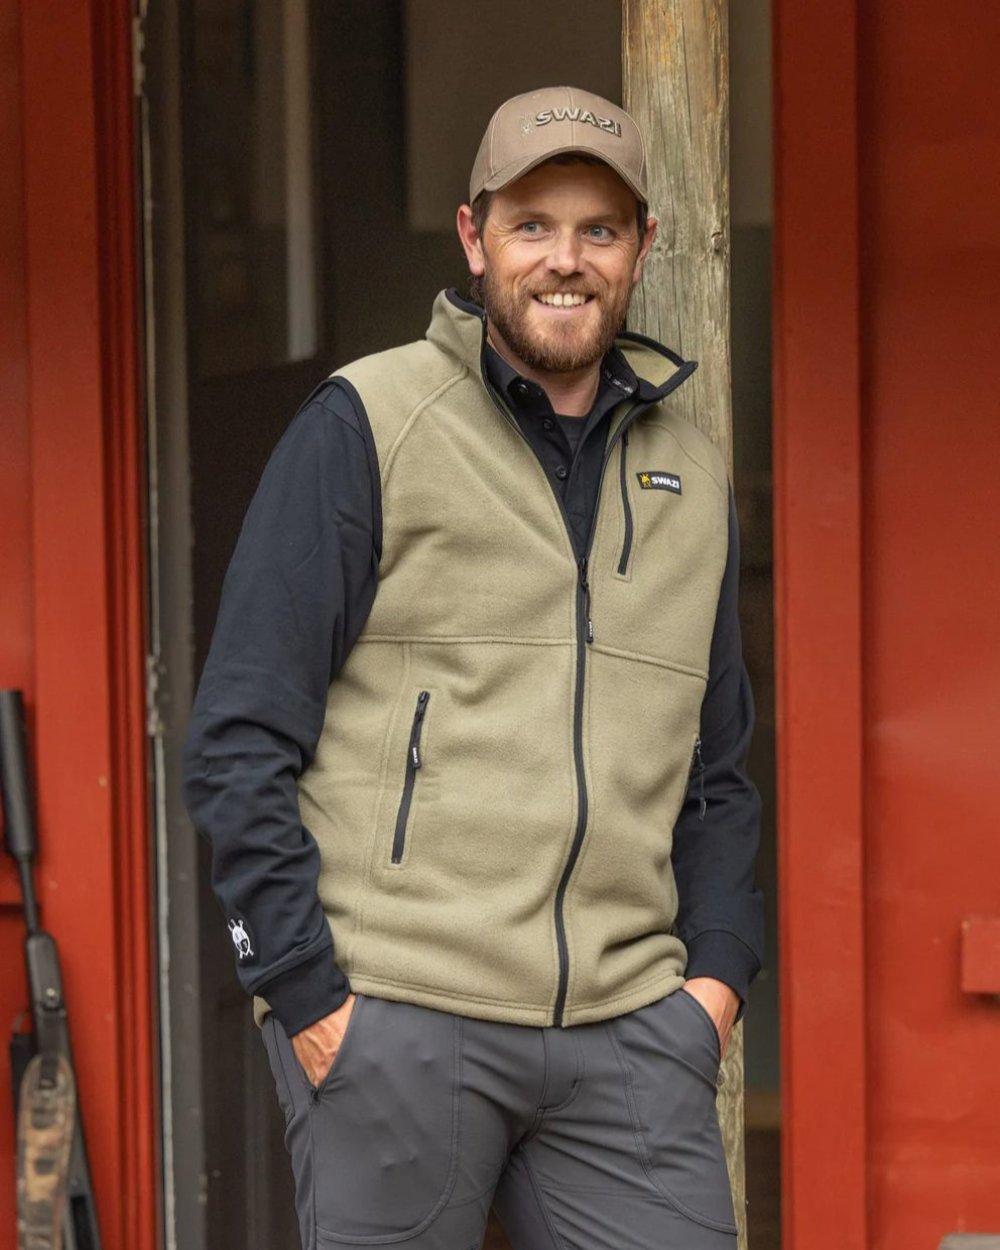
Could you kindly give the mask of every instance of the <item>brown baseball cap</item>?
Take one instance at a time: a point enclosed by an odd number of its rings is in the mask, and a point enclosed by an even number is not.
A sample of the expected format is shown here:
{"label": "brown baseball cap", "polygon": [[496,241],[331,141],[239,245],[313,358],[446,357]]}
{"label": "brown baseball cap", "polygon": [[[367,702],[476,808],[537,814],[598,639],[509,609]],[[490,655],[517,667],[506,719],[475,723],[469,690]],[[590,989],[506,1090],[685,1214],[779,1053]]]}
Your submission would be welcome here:
{"label": "brown baseball cap", "polygon": [[497,191],[557,154],[579,152],[596,157],[611,167],[643,203],[648,201],[645,150],[642,135],[633,119],[619,107],[597,95],[574,87],[548,87],[510,98],[496,110],[484,134],[472,170],[470,182],[470,203],[483,191]]}

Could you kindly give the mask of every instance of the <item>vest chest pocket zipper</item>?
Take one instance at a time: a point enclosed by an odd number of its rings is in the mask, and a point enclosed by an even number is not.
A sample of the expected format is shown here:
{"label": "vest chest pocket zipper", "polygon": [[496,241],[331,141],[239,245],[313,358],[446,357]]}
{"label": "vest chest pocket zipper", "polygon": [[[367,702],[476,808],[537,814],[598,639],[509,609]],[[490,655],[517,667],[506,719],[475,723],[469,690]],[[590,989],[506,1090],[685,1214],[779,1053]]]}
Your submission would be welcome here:
{"label": "vest chest pocket zipper", "polygon": [[405,848],[407,826],[417,771],[422,767],[422,761],[420,751],[420,744],[423,722],[430,696],[429,691],[424,690],[419,693],[413,718],[408,747],[406,770],[402,796],[397,815],[392,847],[391,863],[397,865],[401,863]]}
{"label": "vest chest pocket zipper", "polygon": [[620,485],[624,527],[624,535],[621,553],[617,568],[618,576],[626,576],[633,543],[634,525],[628,491],[627,470],[628,429],[622,435],[620,447]]}

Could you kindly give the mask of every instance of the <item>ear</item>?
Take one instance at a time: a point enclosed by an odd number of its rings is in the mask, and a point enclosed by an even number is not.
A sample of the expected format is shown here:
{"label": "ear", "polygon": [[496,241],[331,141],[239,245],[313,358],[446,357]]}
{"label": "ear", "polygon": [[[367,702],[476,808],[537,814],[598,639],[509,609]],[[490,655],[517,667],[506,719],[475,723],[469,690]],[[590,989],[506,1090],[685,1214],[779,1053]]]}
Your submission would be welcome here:
{"label": "ear", "polygon": [[656,218],[650,216],[647,221],[647,225],[636,260],[632,278],[633,286],[639,282],[646,259],[651,249],[656,235],[658,223]]}
{"label": "ear", "polygon": [[464,203],[458,210],[456,223],[459,237],[466,256],[470,271],[473,275],[479,277],[485,273],[485,260],[481,238],[474,224],[471,207]]}

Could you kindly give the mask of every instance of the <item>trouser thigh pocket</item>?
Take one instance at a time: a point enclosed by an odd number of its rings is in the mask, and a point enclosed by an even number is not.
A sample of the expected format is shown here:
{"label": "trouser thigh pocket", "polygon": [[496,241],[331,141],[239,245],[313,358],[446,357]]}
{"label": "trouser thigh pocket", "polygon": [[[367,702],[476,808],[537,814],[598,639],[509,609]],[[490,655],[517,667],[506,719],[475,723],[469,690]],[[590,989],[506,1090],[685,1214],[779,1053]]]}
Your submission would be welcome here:
{"label": "trouser thigh pocket", "polygon": [[625,1077],[627,1095],[644,1168],[652,1184],[678,1211],[699,1223],[724,1232],[734,1232],[732,1199],[715,1102],[719,1044],[709,1035],[710,1017],[699,1017],[697,1006],[683,1001],[691,996],[678,993],[613,1021],[613,1034]]}
{"label": "trouser thigh pocket", "polygon": [[295,1203],[303,1250],[315,1250],[315,1221],[313,1205],[313,1183],[309,1085],[297,1060],[287,1035],[272,1012],[262,1024],[262,1033],[276,1087],[279,1104],[285,1116],[285,1143],[291,1162],[295,1186]]}
{"label": "trouser thigh pocket", "polygon": [[707,1010],[693,994],[682,988],[670,997],[676,997],[678,1005],[686,1007],[696,1015],[699,1020],[705,1036],[708,1040],[710,1054],[712,1058],[713,1066],[717,1069],[721,1063],[721,1041],[716,1024]]}
{"label": "trouser thigh pocket", "polygon": [[348,1242],[365,1238],[380,1243],[402,1240],[429,1226],[446,1203],[454,1183],[457,1161],[461,1021],[455,1015],[369,997],[348,1049],[313,1096],[309,1112],[312,1141],[316,1228],[321,1241]]}
{"label": "trouser thigh pocket", "polygon": [[287,1127],[292,1118],[295,1110],[295,1100],[288,1076],[287,1061],[282,1044],[288,1042],[272,1012],[265,1017],[261,1029],[261,1033],[275,1085],[279,1105],[283,1113]]}

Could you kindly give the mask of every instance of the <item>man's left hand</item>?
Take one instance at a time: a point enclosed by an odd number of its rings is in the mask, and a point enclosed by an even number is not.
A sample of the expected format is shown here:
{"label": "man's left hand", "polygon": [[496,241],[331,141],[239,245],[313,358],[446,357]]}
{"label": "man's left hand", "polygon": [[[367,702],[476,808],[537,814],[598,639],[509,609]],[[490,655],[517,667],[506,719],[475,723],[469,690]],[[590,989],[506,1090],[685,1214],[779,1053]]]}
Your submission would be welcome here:
{"label": "man's left hand", "polygon": [[707,1012],[715,1024],[720,1040],[720,1053],[724,1056],[740,1005],[740,998],[732,988],[723,982],[710,977],[697,977],[684,982],[683,991],[691,994]]}

